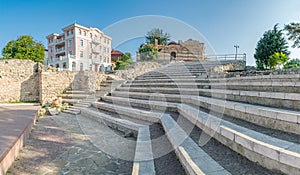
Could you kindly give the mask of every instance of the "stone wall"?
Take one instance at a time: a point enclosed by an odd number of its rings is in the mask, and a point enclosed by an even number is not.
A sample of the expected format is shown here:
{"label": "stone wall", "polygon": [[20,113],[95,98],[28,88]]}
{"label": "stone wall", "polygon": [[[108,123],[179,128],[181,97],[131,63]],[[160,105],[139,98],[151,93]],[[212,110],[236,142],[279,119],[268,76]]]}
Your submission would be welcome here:
{"label": "stone wall", "polygon": [[48,70],[48,71],[43,70],[41,73],[40,98],[40,102],[43,104],[49,102],[50,102],[60,94],[67,90],[80,90],[84,91],[93,92],[100,89],[100,85],[104,80],[105,82],[106,78],[105,74],[96,72],[86,72],[88,71],[82,72],[60,71],[60,72]]}
{"label": "stone wall", "polygon": [[29,101],[39,101],[39,80],[38,65],[32,61],[26,60],[0,60],[0,102],[3,103],[15,102],[24,101],[28,102]]}
{"label": "stone wall", "polygon": [[106,78],[105,74],[101,73],[93,72],[77,72],[65,71],[57,72],[55,68],[46,67],[38,63],[33,62],[28,60],[0,60],[0,103],[21,102],[39,102],[43,104],[47,102],[50,102],[60,94],[69,89],[75,89],[79,90],[92,91],[99,90],[101,82],[105,80]]}
{"label": "stone wall", "polygon": [[154,62],[136,62],[136,63],[132,65],[126,70],[117,70],[115,76],[113,76],[116,80],[118,76],[118,78],[128,80],[132,80],[138,76],[139,76],[150,71],[152,71],[161,67],[162,65],[158,63]]}

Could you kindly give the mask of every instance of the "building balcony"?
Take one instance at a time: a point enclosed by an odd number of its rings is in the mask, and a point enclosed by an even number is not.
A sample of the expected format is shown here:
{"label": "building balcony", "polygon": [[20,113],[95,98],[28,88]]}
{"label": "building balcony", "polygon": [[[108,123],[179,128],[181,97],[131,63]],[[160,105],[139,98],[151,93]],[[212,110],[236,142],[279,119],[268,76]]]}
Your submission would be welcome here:
{"label": "building balcony", "polygon": [[94,53],[98,53],[99,54],[100,53],[100,49],[98,48],[92,48],[92,52]]}
{"label": "building balcony", "polygon": [[76,61],[75,56],[76,55],[69,55],[65,56],[60,56],[55,58],[51,60],[49,60],[48,65],[53,65],[53,66],[57,64],[61,64],[65,62],[67,63],[69,62]]}
{"label": "building balcony", "polygon": [[95,44],[101,44],[101,40],[97,38],[92,38],[92,42]]}
{"label": "building balcony", "polygon": [[65,43],[65,38],[59,38],[61,39],[56,39],[56,44],[61,44]]}
{"label": "building balcony", "polygon": [[62,48],[57,48],[56,50],[56,54],[57,54],[65,52],[65,47],[60,47]]}

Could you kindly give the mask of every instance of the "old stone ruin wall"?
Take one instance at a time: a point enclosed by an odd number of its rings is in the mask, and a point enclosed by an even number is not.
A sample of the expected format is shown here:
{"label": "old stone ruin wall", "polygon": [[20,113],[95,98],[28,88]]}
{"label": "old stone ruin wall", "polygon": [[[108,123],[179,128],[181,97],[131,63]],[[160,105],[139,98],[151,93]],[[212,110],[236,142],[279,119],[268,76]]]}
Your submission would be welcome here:
{"label": "old stone ruin wall", "polygon": [[28,102],[39,101],[39,80],[38,65],[32,61],[24,60],[1,60],[0,63],[0,103],[18,102],[23,101]]}
{"label": "old stone ruin wall", "polygon": [[42,104],[50,102],[60,94],[67,90],[74,89],[79,89],[89,91],[94,91],[100,89],[100,84],[107,78],[103,73],[91,72],[78,72],[62,71],[58,72],[56,69],[44,66],[38,63],[33,62],[28,60],[0,60],[0,103],[23,102],[39,102]]}

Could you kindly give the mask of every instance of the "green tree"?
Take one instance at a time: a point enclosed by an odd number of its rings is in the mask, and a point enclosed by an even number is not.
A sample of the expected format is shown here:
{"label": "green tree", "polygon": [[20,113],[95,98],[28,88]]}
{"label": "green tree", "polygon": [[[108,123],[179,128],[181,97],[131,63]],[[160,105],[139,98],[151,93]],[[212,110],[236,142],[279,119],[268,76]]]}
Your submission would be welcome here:
{"label": "green tree", "polygon": [[116,61],[116,65],[115,70],[122,70],[126,69],[131,65],[133,64],[131,57],[131,54],[127,52],[123,54],[122,59],[123,60],[120,60]]}
{"label": "green tree", "polygon": [[155,60],[158,56],[158,52],[157,48],[153,47],[155,46],[150,45],[146,45],[146,46],[139,48],[140,58],[141,61],[150,61]]}
{"label": "green tree", "polygon": [[296,58],[297,59],[292,59],[285,64],[283,68],[285,69],[294,68],[300,68],[300,59]]}
{"label": "green tree", "polygon": [[30,36],[24,35],[26,36],[19,36],[17,40],[13,40],[9,41],[2,51],[2,54],[5,59],[28,59],[37,62],[43,62],[44,58],[44,47],[41,43],[37,42],[35,42],[31,36]]}
{"label": "green tree", "polygon": [[291,46],[295,48],[297,48],[295,47],[300,48],[300,23],[293,23],[295,22],[291,23],[287,25],[285,25],[284,29],[288,32],[287,35],[288,35],[288,39],[293,41],[295,43]]}
{"label": "green tree", "polygon": [[154,44],[156,38],[158,40],[158,44],[161,45],[166,45],[170,39],[170,34],[168,33],[164,33],[162,29],[156,28],[152,29],[151,31],[147,32],[146,37],[146,42],[149,44]]}
{"label": "green tree", "polygon": [[270,69],[275,70],[276,67],[282,65],[287,62],[289,58],[288,57],[287,55],[282,52],[275,52],[274,54],[270,56],[269,61]]}
{"label": "green tree", "polygon": [[[256,60],[257,68],[260,69],[267,69],[275,66],[277,65],[273,65],[274,61],[275,60],[270,60],[270,58],[273,54],[277,52],[279,53],[283,53],[288,56],[289,54],[287,42],[284,37],[283,35],[283,31],[278,29],[278,24],[276,24],[273,29],[265,32],[258,42],[255,51],[254,57]],[[280,63],[281,65],[280,61],[278,61],[278,65]]]}

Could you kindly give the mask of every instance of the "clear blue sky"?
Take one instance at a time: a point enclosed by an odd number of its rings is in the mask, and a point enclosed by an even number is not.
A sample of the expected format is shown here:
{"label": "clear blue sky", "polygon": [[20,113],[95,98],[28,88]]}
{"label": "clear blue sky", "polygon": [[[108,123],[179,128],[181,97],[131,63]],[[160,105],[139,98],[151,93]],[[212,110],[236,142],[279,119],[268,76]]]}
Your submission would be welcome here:
{"label": "clear blue sky", "polygon": [[[150,15],[158,15],[175,18],[182,21],[198,30],[207,40],[211,45],[217,54],[234,53],[235,51],[233,46],[236,44],[240,45],[239,53],[247,53],[247,62],[251,65],[255,64],[253,55],[257,42],[264,32],[270,29],[278,22],[281,28],[287,23],[300,21],[300,0],[184,0],[144,0],[70,0],[66,1],[60,0],[24,0],[20,1],[10,0],[0,0],[0,48],[2,49],[9,40],[15,39],[20,35],[29,35],[33,36],[35,40],[40,41],[46,46],[46,41],[45,36],[54,32],[60,33],[62,28],[73,23],[75,20],[81,25],[97,27],[102,30],[115,23],[121,20],[137,16]],[[116,48],[125,51],[134,52],[138,45],[133,48],[129,43],[127,48],[125,43]],[[299,56],[299,50],[292,50],[292,57]],[[120,32],[126,37],[126,34],[120,28]],[[180,40],[174,35],[172,40]],[[137,42],[142,42],[141,37]],[[113,39],[118,36],[111,36]],[[137,28],[137,26],[132,26],[132,28]],[[147,24],[148,20],[143,22]],[[154,23],[152,28],[156,27]],[[170,31],[165,31],[171,33]]]}

